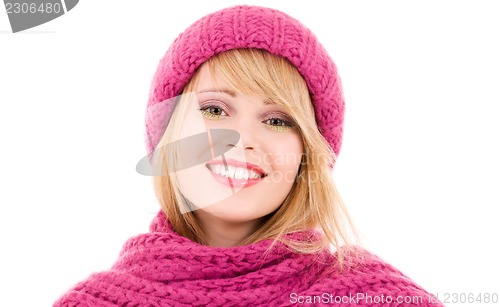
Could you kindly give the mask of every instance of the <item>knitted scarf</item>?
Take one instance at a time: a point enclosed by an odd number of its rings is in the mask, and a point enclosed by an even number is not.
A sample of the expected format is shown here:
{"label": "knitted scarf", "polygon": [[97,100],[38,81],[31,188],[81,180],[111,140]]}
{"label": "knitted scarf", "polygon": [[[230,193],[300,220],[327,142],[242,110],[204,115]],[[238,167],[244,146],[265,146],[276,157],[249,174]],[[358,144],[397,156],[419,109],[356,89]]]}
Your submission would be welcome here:
{"label": "knitted scarf", "polygon": [[[149,233],[132,237],[125,243],[117,261],[108,271],[91,274],[87,279],[79,283],[57,300],[53,306],[287,306],[301,304],[309,305],[348,306],[400,306],[443,306],[439,301],[399,271],[379,258],[362,249],[362,257],[344,260],[344,269],[340,272],[336,264],[337,254],[326,250],[313,255],[296,254],[281,243],[274,244],[265,257],[264,252],[270,247],[273,240],[264,240],[250,245],[224,248],[205,246],[194,242],[176,233],[161,210],[151,224]],[[290,235],[294,240],[298,238],[315,238],[313,233],[303,232]]]}

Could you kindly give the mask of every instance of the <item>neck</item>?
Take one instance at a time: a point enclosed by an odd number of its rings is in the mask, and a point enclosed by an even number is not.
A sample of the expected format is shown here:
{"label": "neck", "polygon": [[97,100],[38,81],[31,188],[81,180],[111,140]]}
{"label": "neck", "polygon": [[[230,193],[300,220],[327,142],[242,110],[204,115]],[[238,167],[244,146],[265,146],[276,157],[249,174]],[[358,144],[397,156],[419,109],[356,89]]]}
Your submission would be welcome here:
{"label": "neck", "polygon": [[207,237],[208,245],[215,247],[232,247],[240,245],[240,243],[252,233],[259,222],[259,220],[255,220],[243,222],[228,222],[209,215],[201,210],[197,210],[196,213],[201,226]]}

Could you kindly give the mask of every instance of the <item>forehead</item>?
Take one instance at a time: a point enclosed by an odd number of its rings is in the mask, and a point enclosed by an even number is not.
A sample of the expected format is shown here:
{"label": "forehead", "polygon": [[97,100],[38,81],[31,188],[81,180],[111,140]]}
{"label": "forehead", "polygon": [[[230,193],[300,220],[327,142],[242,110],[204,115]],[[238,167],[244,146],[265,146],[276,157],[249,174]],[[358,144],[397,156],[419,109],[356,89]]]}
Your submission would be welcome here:
{"label": "forehead", "polygon": [[269,97],[262,95],[262,93],[258,93],[252,92],[249,88],[243,84],[235,85],[228,82],[224,76],[210,70],[210,68],[205,62],[200,68],[196,85],[193,90],[198,94],[209,93],[217,93],[226,94],[232,97],[235,97],[241,94],[254,96],[258,98],[262,101],[264,105],[274,105],[277,103]]}
{"label": "forehead", "polygon": [[211,71],[207,63],[206,63],[201,66],[199,71],[197,83],[195,87],[195,91],[205,91],[208,89],[213,89],[218,88],[227,90],[228,94],[235,95],[237,91],[235,87],[230,84],[224,77],[217,73]]}

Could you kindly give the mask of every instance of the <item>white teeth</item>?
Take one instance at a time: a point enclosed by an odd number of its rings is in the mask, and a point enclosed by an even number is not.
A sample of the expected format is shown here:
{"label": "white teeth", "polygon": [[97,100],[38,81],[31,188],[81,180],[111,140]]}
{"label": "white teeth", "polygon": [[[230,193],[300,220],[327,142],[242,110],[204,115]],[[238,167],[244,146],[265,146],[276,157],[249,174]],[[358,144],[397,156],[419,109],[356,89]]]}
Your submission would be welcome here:
{"label": "white teeth", "polygon": [[222,165],[214,165],[216,166],[212,168],[214,168],[214,172],[216,172],[216,173],[221,175],[224,176],[226,171],[225,170],[224,166]]}
{"label": "white teeth", "polygon": [[261,175],[257,174],[252,172],[252,174],[248,177],[251,179],[256,179],[261,178]]}
{"label": "white teeth", "polygon": [[228,167],[228,174],[227,172],[226,177],[229,177],[234,178],[235,170],[233,167]]}
{"label": "white teeth", "polygon": [[210,170],[211,170],[215,173],[221,176],[242,180],[243,179],[247,180],[248,179],[254,179],[261,178],[261,175],[251,170],[250,170],[243,168],[236,168],[232,166],[227,166],[227,171],[224,165],[218,164],[216,165],[209,165]]}
{"label": "white teeth", "polygon": [[235,173],[235,178],[238,179],[243,179],[243,176],[244,170],[240,168],[238,168]]}

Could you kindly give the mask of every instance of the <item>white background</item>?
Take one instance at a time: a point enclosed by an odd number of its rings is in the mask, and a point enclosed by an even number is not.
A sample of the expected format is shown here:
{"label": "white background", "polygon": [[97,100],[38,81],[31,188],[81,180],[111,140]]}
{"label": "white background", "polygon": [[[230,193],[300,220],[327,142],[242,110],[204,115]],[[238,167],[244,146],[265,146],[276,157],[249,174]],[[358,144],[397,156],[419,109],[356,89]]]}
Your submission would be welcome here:
{"label": "white background", "polygon": [[[316,33],[338,66],[344,87],[346,106],[344,143],[334,173],[336,183],[362,235],[367,248],[401,270],[429,291],[437,294],[500,292],[498,226],[500,155],[499,143],[500,25],[499,10],[495,1],[380,1],[332,2],[328,8],[320,1],[212,1],[185,1],[82,1],[66,15],[33,29],[12,35],[4,8],[0,14],[0,301],[2,306],[48,306],[64,292],[91,273],[110,268],[126,238],[147,231],[149,223],[159,207],[149,178],[135,173],[135,165],[146,153],[143,136],[144,113],[151,80],[157,64],[175,37],[193,22],[208,13],[235,3],[259,4],[280,9],[298,19]],[[451,306],[465,306],[470,304],[447,304]]]}

